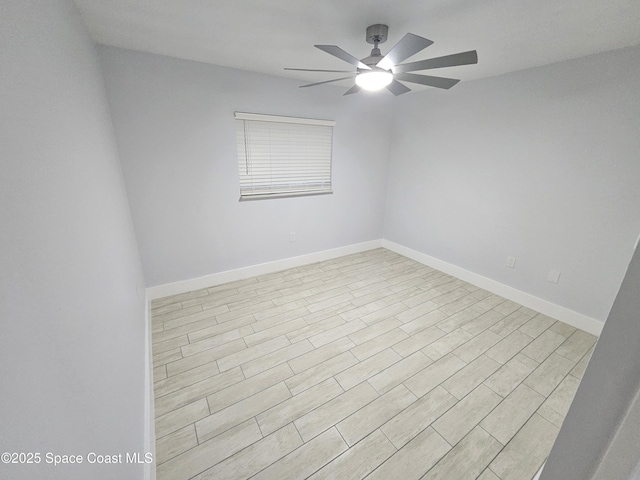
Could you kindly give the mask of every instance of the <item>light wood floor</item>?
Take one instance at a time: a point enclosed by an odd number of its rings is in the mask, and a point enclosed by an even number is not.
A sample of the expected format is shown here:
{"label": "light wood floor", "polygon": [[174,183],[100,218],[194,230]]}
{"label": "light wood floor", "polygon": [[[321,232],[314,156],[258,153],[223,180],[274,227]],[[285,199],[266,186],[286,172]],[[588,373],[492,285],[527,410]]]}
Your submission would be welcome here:
{"label": "light wood floor", "polygon": [[324,479],[531,480],[549,452],[590,357],[596,337],[387,250],[379,249],[328,261],[152,301],[157,476],[159,480],[202,479]]}

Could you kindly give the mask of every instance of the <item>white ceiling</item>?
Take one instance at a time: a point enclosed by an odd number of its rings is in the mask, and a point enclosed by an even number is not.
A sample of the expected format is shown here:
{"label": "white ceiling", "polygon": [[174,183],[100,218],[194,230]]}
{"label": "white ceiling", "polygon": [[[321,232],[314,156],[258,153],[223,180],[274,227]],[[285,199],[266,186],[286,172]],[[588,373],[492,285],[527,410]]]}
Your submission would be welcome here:
{"label": "white ceiling", "polygon": [[384,55],[407,31],[431,39],[434,44],[407,61],[414,61],[474,49],[478,50],[479,64],[423,72],[467,80],[491,76],[629,46],[640,45],[640,0],[265,0],[75,0],[94,40],[98,43],[308,81],[320,81],[341,76],[341,74],[288,72],[283,67],[330,69],[352,69],[350,65],[315,48],[313,44],[334,44],[359,58],[367,57],[372,46],[365,42],[365,27],[381,22],[389,26],[389,40],[380,47]]}

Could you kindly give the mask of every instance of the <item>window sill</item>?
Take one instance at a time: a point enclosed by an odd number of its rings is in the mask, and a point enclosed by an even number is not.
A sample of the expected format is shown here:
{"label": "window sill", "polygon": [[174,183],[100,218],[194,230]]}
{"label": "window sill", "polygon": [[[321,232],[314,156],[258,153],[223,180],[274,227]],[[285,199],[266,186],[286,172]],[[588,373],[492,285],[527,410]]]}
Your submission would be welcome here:
{"label": "window sill", "polygon": [[258,200],[295,197],[324,195],[333,194],[333,191],[313,191],[311,192],[293,192],[273,194],[264,194],[252,195],[240,196],[239,200],[240,202]]}

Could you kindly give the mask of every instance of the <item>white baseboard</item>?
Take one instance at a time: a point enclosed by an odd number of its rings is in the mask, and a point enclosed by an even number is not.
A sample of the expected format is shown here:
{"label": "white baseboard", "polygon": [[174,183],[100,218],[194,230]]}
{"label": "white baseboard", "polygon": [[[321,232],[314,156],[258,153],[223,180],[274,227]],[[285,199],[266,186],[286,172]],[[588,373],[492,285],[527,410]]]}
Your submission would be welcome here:
{"label": "white baseboard", "polygon": [[197,278],[147,288],[146,292],[149,300],[187,292],[270,273],[310,264],[382,247],[382,240],[379,239],[304,255],[265,263],[212,274]]}
{"label": "white baseboard", "polygon": [[553,318],[597,336],[601,333],[604,323],[598,320],[527,293],[441,260],[388,240],[382,240],[383,247],[443,272],[532,309]]}
{"label": "white baseboard", "polygon": [[305,265],[378,248],[383,247],[508,299],[592,334],[600,336],[604,323],[596,319],[519,290],[436,258],[388,240],[380,239],[304,255],[212,274],[197,278],[146,288],[148,300],[174,295],[200,289]]}

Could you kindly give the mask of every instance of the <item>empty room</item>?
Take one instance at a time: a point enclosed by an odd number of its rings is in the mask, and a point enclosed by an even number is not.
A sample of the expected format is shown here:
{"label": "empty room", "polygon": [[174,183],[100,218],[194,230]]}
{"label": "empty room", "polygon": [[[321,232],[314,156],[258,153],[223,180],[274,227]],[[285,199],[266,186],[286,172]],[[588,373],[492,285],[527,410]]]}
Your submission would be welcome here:
{"label": "empty room", "polygon": [[0,0],[0,411],[0,479],[221,479],[628,480],[640,478],[640,252],[640,3],[633,0],[512,2],[245,0]]}

